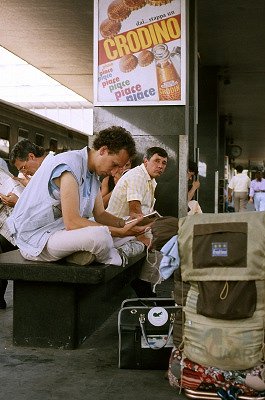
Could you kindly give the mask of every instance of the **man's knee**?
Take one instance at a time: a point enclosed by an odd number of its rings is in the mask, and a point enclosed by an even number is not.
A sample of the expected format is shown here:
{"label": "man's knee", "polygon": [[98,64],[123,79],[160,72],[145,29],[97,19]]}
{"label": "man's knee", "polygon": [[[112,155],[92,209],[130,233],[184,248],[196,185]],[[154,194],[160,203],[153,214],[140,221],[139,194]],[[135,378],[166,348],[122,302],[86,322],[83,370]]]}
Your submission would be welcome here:
{"label": "man's knee", "polygon": [[103,250],[112,248],[113,246],[113,240],[111,235],[107,227],[99,227],[97,234],[94,239],[95,252],[97,253]]}

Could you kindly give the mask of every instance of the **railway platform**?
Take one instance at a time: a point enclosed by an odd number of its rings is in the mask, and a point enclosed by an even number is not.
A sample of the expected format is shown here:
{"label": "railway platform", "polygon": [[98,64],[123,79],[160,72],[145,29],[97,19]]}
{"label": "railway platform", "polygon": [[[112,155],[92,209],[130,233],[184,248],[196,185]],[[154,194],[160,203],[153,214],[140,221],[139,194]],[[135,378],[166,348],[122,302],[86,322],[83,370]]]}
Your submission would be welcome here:
{"label": "railway platform", "polygon": [[[13,286],[11,280],[8,285],[6,298],[7,302],[7,310],[0,310],[0,385],[1,400],[115,400],[167,400],[186,399],[185,395],[179,393],[171,387],[166,379],[164,371],[150,370],[124,370],[118,369],[118,345],[117,318],[118,310],[87,340],[77,350],[66,350],[47,348],[16,347],[12,343]],[[159,297],[169,296],[172,289],[173,281],[169,280],[160,285],[158,292]],[[128,288],[125,297],[132,297],[132,292]]]}

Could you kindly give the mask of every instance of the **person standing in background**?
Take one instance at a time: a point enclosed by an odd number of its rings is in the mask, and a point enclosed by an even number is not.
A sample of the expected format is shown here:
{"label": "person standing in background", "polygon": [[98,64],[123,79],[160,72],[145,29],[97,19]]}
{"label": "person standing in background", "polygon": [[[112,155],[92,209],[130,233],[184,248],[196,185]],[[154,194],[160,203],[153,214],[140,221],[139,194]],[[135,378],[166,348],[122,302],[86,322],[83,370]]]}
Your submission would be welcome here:
{"label": "person standing in background", "polygon": [[196,163],[190,160],[189,159],[188,166],[187,179],[189,184],[189,181],[192,181],[191,187],[189,187],[188,194],[188,202],[190,202],[193,198],[196,192],[199,188],[200,187],[200,183],[198,179],[196,177],[198,174],[198,167]]}
{"label": "person standing in background", "polygon": [[247,174],[243,174],[243,168],[240,164],[235,168],[237,172],[238,173],[234,176],[233,176],[229,183],[228,188],[228,201],[231,202],[232,200],[232,195],[233,193],[235,213],[236,212],[242,212],[246,211],[247,207],[248,198],[248,194],[250,186],[250,179]]}
{"label": "person standing in background", "polygon": [[262,173],[258,170],[255,174],[255,179],[251,181],[250,188],[249,199],[249,203],[253,203],[254,201],[254,206],[256,211],[265,211],[265,180],[262,176]]}

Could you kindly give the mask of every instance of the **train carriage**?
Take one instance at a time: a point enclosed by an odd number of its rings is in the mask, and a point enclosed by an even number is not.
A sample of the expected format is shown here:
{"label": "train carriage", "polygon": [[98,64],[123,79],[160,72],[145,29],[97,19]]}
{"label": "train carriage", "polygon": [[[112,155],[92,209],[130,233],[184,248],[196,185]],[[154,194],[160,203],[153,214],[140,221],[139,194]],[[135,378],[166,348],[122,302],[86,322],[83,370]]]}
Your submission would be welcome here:
{"label": "train carriage", "polygon": [[[55,122],[49,119],[7,102],[0,100],[0,157],[8,162],[9,156],[9,150],[21,139],[26,138],[49,151],[53,151],[57,153],[68,150],[80,149],[88,144],[88,136],[78,131],[61,124]],[[12,171],[12,166],[10,168]]]}

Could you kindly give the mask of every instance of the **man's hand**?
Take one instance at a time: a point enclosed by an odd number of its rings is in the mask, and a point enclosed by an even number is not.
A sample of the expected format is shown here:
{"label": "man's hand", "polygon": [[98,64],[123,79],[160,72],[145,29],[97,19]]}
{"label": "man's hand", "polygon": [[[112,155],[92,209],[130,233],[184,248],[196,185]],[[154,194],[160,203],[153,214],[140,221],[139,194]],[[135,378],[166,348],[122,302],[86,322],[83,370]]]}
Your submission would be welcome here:
{"label": "man's hand", "polygon": [[30,180],[30,176],[29,176],[25,174],[23,174],[24,176],[23,178],[19,177],[13,177],[13,179],[17,181],[23,185],[25,187],[26,187]]}
{"label": "man's hand", "polygon": [[126,221],[129,221],[134,219],[143,217],[145,215],[142,213],[131,213],[129,217]]}
{"label": "man's hand", "polygon": [[4,204],[10,207],[14,207],[14,206],[18,200],[18,196],[11,192],[6,195],[0,194],[0,197],[3,203]]}
{"label": "man's hand", "polygon": [[142,217],[138,217],[137,220],[130,223],[125,224],[125,226],[124,227],[119,229],[120,233],[120,237],[132,236],[136,236],[140,235],[144,233],[146,229],[146,225],[144,226],[140,226],[136,225],[144,218]]}

